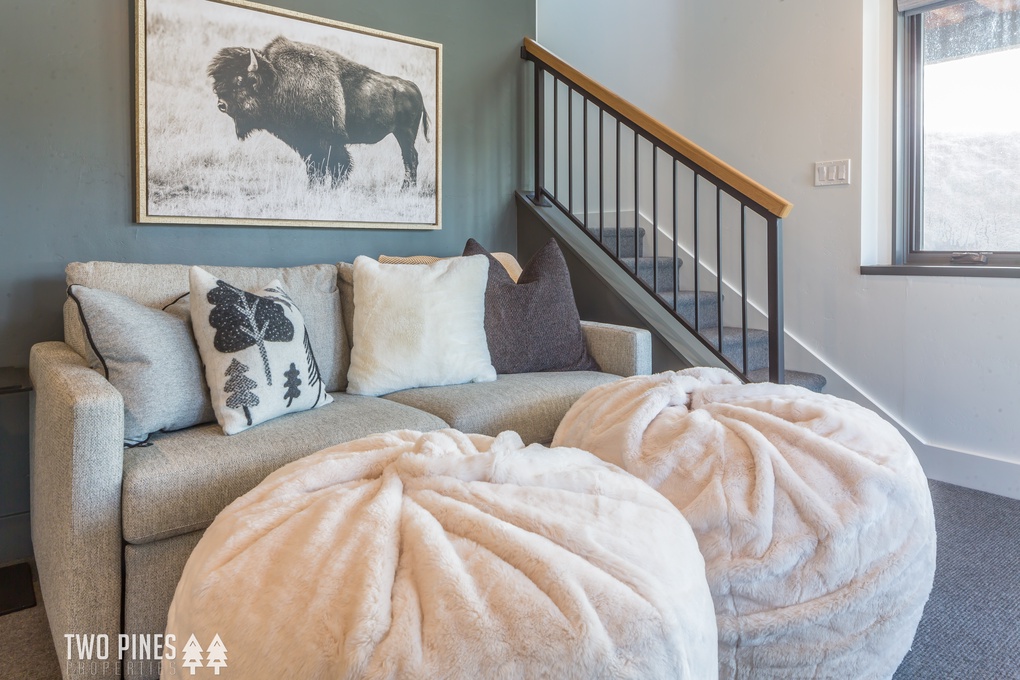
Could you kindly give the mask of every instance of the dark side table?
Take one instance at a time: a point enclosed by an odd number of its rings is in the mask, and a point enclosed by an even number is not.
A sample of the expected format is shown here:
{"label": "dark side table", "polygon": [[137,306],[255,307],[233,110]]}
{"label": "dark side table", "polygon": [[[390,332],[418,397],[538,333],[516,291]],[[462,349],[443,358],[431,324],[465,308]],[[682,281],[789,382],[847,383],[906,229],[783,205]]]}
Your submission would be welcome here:
{"label": "dark side table", "polygon": [[27,368],[0,367],[0,394],[6,394],[31,391],[32,387],[28,370]]}
{"label": "dark side table", "polygon": [[[0,568],[0,616],[35,606],[36,602],[32,580],[31,566],[26,562],[20,562]],[[0,396],[31,391],[32,387],[27,368],[0,367]],[[4,407],[0,399],[0,410]],[[0,456],[5,455],[0,449]]]}

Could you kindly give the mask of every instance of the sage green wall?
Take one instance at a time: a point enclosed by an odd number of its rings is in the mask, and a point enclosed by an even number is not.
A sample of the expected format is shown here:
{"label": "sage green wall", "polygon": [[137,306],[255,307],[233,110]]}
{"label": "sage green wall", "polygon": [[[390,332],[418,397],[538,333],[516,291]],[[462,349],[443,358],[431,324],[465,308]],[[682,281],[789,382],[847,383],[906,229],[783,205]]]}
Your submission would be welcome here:
{"label": "sage green wall", "polygon": [[[2,0],[0,7],[0,321],[0,365],[26,365],[31,344],[62,337],[61,305],[65,296],[63,270],[69,261],[106,260],[138,262],[284,266],[351,259],[358,254],[458,254],[470,235],[492,249],[515,251],[516,239],[514,190],[524,185],[528,67],[518,56],[522,36],[535,34],[535,0],[262,0],[269,4],[443,44],[443,229],[437,232],[376,230],[162,226],[133,224],[133,98],[133,0]],[[28,556],[28,510],[27,396],[3,397],[0,428],[0,563]]]}
{"label": "sage green wall", "polygon": [[264,265],[291,265],[353,258],[356,254],[403,253],[458,253],[470,235],[493,249],[514,249],[515,238],[514,190],[523,184],[528,66],[519,57],[520,41],[535,32],[535,0],[268,0],[269,4],[444,44],[443,95],[443,229],[439,232],[134,225],[132,221],[133,4],[132,0],[4,0],[0,14],[0,208],[0,365],[25,365],[32,343],[61,337],[60,306],[64,296],[63,269],[68,261],[101,259],[118,261]]}

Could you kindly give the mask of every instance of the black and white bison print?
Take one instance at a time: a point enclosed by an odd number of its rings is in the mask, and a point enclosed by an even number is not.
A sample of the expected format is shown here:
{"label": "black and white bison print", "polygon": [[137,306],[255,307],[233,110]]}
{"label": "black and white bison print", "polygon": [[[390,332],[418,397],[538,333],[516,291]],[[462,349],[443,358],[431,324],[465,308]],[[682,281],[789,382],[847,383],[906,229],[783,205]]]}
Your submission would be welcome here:
{"label": "black and white bison print", "polygon": [[237,137],[243,141],[255,130],[266,130],[294,149],[304,161],[310,181],[337,184],[346,180],[352,168],[348,144],[375,144],[392,133],[400,146],[404,169],[403,188],[417,184],[418,156],[415,143],[420,125],[428,142],[430,123],[419,88],[415,83],[395,76],[382,74],[332,51],[315,45],[289,40],[281,36],[274,39],[261,50],[247,47],[229,47],[221,49],[208,66],[219,110],[233,118]]}

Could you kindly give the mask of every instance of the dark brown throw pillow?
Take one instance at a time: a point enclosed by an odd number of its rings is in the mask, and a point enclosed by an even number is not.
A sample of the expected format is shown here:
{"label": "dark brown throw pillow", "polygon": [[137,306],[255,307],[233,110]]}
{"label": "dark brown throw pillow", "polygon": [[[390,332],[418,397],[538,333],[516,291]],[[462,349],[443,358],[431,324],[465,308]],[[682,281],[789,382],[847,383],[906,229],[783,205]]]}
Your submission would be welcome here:
{"label": "dark brown throw pillow", "polygon": [[589,353],[585,342],[565,260],[557,243],[553,238],[526,263],[516,284],[494,257],[473,239],[469,239],[462,255],[485,254],[490,262],[485,299],[485,329],[492,363],[498,374],[552,371],[601,370]]}

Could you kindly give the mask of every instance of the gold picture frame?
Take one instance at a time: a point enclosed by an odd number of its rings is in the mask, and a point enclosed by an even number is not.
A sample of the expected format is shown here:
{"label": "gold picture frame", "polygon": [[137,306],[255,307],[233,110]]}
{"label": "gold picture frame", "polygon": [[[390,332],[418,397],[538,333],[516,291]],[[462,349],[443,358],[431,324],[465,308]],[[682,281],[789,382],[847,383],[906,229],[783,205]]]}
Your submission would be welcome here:
{"label": "gold picture frame", "polygon": [[442,45],[435,43],[242,0],[136,0],[136,175],[135,216],[137,223],[393,229],[441,229],[442,162]]}

